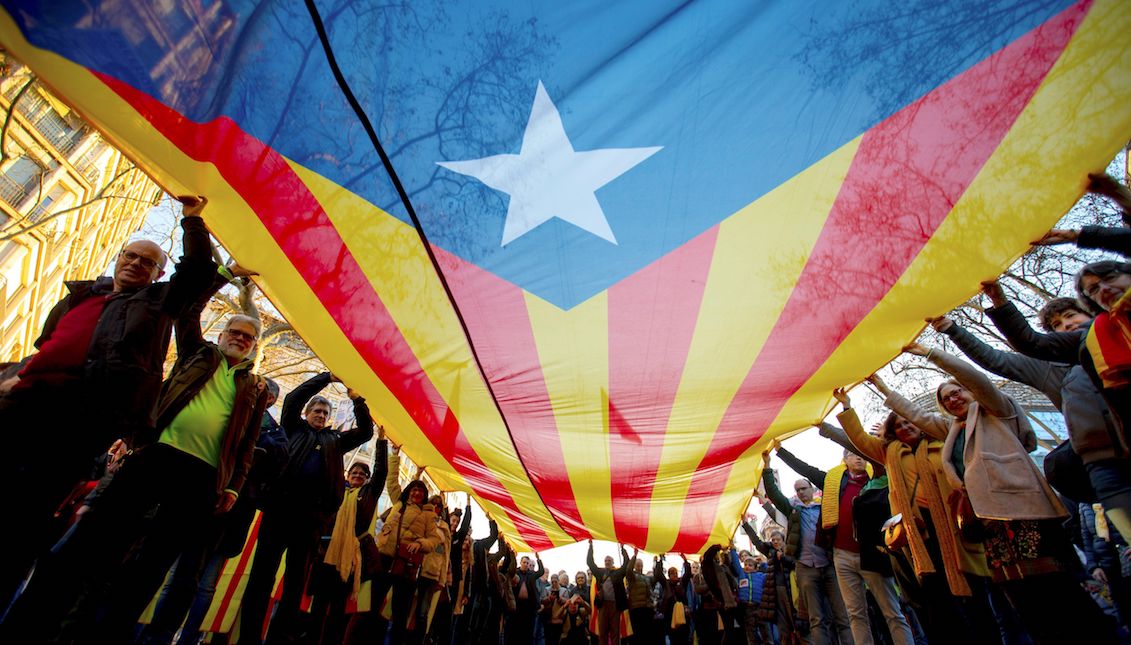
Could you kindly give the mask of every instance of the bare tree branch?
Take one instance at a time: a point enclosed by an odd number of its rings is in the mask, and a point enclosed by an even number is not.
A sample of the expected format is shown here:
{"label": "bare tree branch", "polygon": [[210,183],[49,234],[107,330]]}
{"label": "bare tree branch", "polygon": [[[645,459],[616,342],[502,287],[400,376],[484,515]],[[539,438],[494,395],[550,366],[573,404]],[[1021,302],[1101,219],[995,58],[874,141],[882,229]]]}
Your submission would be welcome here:
{"label": "bare tree branch", "polygon": [[0,134],[0,162],[7,160],[6,144],[8,131],[18,103],[24,95],[36,80],[36,76],[31,75],[23,86],[19,90],[10,103]]}

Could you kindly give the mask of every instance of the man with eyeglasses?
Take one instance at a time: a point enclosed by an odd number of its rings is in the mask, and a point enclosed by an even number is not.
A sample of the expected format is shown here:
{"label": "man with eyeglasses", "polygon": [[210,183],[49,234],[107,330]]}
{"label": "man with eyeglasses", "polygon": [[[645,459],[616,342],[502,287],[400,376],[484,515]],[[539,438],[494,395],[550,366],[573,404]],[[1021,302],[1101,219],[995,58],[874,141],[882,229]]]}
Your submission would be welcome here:
{"label": "man with eyeglasses", "polygon": [[204,221],[199,217],[206,201],[203,197],[181,197],[184,254],[169,281],[156,282],[163,275],[167,256],[155,242],[143,240],[132,242],[121,251],[112,271],[114,276],[66,283],[68,294],[54,306],[35,345],[39,351],[27,360],[18,378],[0,385],[0,425],[10,430],[40,428],[51,449],[22,451],[19,459],[0,471],[0,488],[21,493],[10,498],[9,516],[19,518],[19,530],[11,531],[4,557],[0,561],[0,606],[4,605],[41,551],[45,548],[52,514],[76,481],[82,479],[92,460],[120,437],[128,439],[153,426],[153,406],[159,393],[172,324],[209,288],[217,271]]}
{"label": "man with eyeglasses", "polygon": [[[54,629],[63,641],[128,643],[135,624],[180,555],[204,536],[218,535],[218,517],[231,511],[247,478],[268,397],[265,379],[253,373],[254,353],[260,331],[260,321],[244,314],[231,316],[215,344],[204,340],[199,317],[211,295],[227,281],[220,277],[177,322],[177,359],[157,398],[155,430],[137,435],[133,452],[71,535],[40,560],[24,594],[15,602],[1,637],[20,643],[52,638]],[[108,595],[89,593],[112,579]],[[237,265],[231,268],[231,275],[249,275]],[[96,615],[97,624],[87,624]]]}
{"label": "man with eyeglasses", "polygon": [[835,570],[829,551],[820,544],[828,536],[820,535],[821,502],[815,498],[815,490],[809,479],[798,479],[794,485],[796,500],[788,499],[780,490],[770,465],[770,450],[763,452],[763,480],[768,497],[781,512],[789,516],[788,531],[785,554],[795,559],[797,585],[808,609],[812,642],[816,645],[829,645],[833,643],[854,643],[845,604],[840,594]]}

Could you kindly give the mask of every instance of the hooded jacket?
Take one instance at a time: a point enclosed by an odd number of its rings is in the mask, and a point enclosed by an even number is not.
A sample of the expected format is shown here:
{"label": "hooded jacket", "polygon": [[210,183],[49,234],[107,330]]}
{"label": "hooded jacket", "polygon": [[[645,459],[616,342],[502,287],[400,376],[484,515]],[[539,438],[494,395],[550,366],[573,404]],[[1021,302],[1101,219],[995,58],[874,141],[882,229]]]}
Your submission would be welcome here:
{"label": "hooded jacket", "polygon": [[442,536],[438,529],[434,509],[428,503],[416,504],[409,501],[413,490],[422,488],[427,499],[426,486],[419,480],[411,481],[402,492],[395,481],[398,476],[397,459],[394,454],[390,459],[386,488],[392,498],[398,492],[397,501],[392,507],[377,538],[378,551],[383,555],[391,557],[396,555],[398,544],[417,543],[424,554],[432,553],[442,541]]}

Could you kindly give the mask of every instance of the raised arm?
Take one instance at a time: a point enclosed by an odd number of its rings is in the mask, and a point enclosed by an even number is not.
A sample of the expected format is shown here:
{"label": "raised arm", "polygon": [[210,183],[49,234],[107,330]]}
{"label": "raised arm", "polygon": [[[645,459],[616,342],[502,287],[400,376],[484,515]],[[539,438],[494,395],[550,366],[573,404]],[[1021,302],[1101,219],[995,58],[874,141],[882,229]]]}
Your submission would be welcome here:
{"label": "raised arm", "polygon": [[738,555],[737,549],[731,547],[728,556],[731,567],[736,576],[743,576],[743,568]]}
{"label": "raised arm", "polygon": [[823,490],[826,476],[826,471],[816,468],[805,462],[783,447],[779,446],[777,449],[777,456],[795,471],[804,477],[808,479],[819,488]]}
{"label": "raised arm", "polygon": [[341,449],[344,452],[355,449],[371,439],[374,432],[374,422],[365,399],[349,388],[347,392],[353,403],[355,418],[355,424],[352,429],[338,432]]}
{"label": "raised arm", "polygon": [[762,476],[767,495],[777,509],[788,517],[793,512],[793,508],[789,500],[781,491],[776,482],[772,471],[769,467],[769,456],[768,451],[764,454],[764,460]]}
{"label": "raised arm", "polygon": [[328,386],[331,381],[331,375],[328,371],[314,376],[298,386],[285,397],[282,409],[281,422],[284,428],[290,431],[297,427],[302,420],[302,411],[309,400],[316,394]]}
{"label": "raised arm", "polygon": [[400,465],[400,449],[395,445],[393,445],[388,456],[388,472],[386,478],[386,489],[391,503],[395,504],[402,494],[402,488],[399,481]]}
{"label": "raised arm", "polygon": [[472,509],[470,501],[470,497],[468,497],[468,502],[465,508],[461,524],[457,531],[456,536],[453,537],[453,541],[465,540],[470,531]]}
{"label": "raised arm", "polygon": [[623,578],[629,570],[629,558],[625,548],[622,544],[620,548],[622,556],[622,564],[618,571],[619,575]]}
{"label": "raised arm", "polygon": [[754,529],[748,522],[744,521],[741,525],[742,529],[751,541],[754,547],[769,558],[774,550],[771,545],[763,541]]}
{"label": "raised arm", "polygon": [[475,541],[475,545],[486,550],[491,548],[498,538],[498,529],[497,524],[492,518],[489,522],[489,534],[486,538],[481,538]]}
{"label": "raised arm", "polygon": [[1126,257],[1131,256],[1131,228],[1119,227],[1084,226],[1080,231],[1076,241],[1077,246],[1081,248],[1097,249],[1109,251],[1120,254]]}
{"label": "raised arm", "polygon": [[599,569],[594,559],[594,548],[592,539],[590,539],[588,543],[587,558],[587,564],[593,576],[598,577],[599,575]]}
{"label": "raised arm", "polygon": [[535,558],[538,566],[534,578],[541,578],[545,574],[545,570],[544,565],[537,553],[535,553]]}
{"label": "raised arm", "polygon": [[941,414],[928,412],[896,392],[890,391],[884,402],[887,407],[909,421],[925,434],[934,439],[945,440],[949,429],[949,423]]}
{"label": "raised arm", "polygon": [[[969,390],[982,408],[997,417],[1010,417],[1017,413],[1010,398],[999,390],[984,373],[976,369],[971,364],[935,347],[925,351],[927,360],[935,364],[954,377],[960,383]],[[918,349],[926,349],[921,346],[915,345]]]}
{"label": "raised arm", "polygon": [[993,307],[985,311],[1012,347],[1022,354],[1038,359],[1069,364],[1078,364],[1080,344],[1086,331],[1079,329],[1069,332],[1042,333],[1035,331],[1014,304],[1007,300],[1001,287],[994,281],[983,282],[983,291],[990,297]]}
{"label": "raised arm", "polygon": [[201,315],[211,298],[229,281],[218,272],[214,272],[214,278],[207,288],[203,289],[196,300],[189,305],[180,316],[176,318],[174,325],[176,333],[176,341],[178,358],[186,357],[196,352],[205,342],[201,327]]}
{"label": "raised arm", "polygon": [[867,433],[864,429],[854,409],[850,408],[838,414],[837,418],[847,437],[865,458],[881,464],[885,463],[886,458],[884,442],[879,438]]}
{"label": "raised arm", "polygon": [[843,448],[869,461],[875,461],[862,453],[851,441],[843,429],[835,425],[826,422],[822,422],[817,425],[819,435],[839,445]]}
{"label": "raised arm", "polygon": [[955,345],[975,364],[992,373],[1014,381],[1028,385],[1044,393],[1058,409],[1062,406],[1061,381],[1054,372],[1054,366],[1047,361],[1037,359],[1014,352],[1002,351],[992,347],[946,317],[931,320],[931,324],[941,333],[948,336]]}
{"label": "raised arm", "polygon": [[636,579],[635,567],[638,557],[639,551],[637,549],[625,565],[625,574],[630,583]]}
{"label": "raised arm", "polygon": [[1111,177],[1104,172],[1098,172],[1088,174],[1089,180],[1088,191],[1110,198],[1118,205],[1122,212],[1122,218],[1125,226],[1131,226],[1131,189]]}
{"label": "raised arm", "polygon": [[[371,482],[378,482],[387,480],[387,476],[389,469],[388,451],[387,448],[388,442],[384,437],[383,429],[375,444],[373,457]],[[378,496],[380,491],[377,491]]]}
{"label": "raised arm", "polygon": [[184,216],[181,221],[183,254],[170,277],[167,288],[163,295],[162,309],[173,318],[178,318],[197,301],[201,294],[208,290],[213,281],[217,268],[212,256],[212,249],[208,231],[200,215],[206,202],[204,198],[182,197],[183,211]]}

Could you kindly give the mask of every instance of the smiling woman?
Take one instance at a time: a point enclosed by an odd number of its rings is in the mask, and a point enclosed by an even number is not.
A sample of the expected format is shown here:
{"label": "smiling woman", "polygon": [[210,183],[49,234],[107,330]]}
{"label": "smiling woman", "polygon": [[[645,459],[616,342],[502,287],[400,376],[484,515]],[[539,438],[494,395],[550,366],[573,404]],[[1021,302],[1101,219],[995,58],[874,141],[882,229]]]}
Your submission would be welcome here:
{"label": "smiling woman", "polygon": [[[1027,453],[1036,448],[1036,439],[1022,406],[996,387],[985,374],[948,353],[915,345],[904,349],[909,353],[921,355],[954,377],[940,385],[935,396],[942,407],[953,416],[942,454],[943,472],[955,492],[946,500],[964,537],[982,543],[994,585],[1008,597],[1028,632],[1040,642],[1064,642],[1073,635],[1081,635],[1081,623],[1088,623],[1089,642],[1107,642],[1111,635],[1098,608],[1077,584],[1064,563],[1072,562],[1073,553],[1059,522],[1068,515],[1058,497]],[[1057,611],[1051,603],[1054,596],[1057,606],[1081,617],[1081,622],[1068,625],[1051,618]]]}

